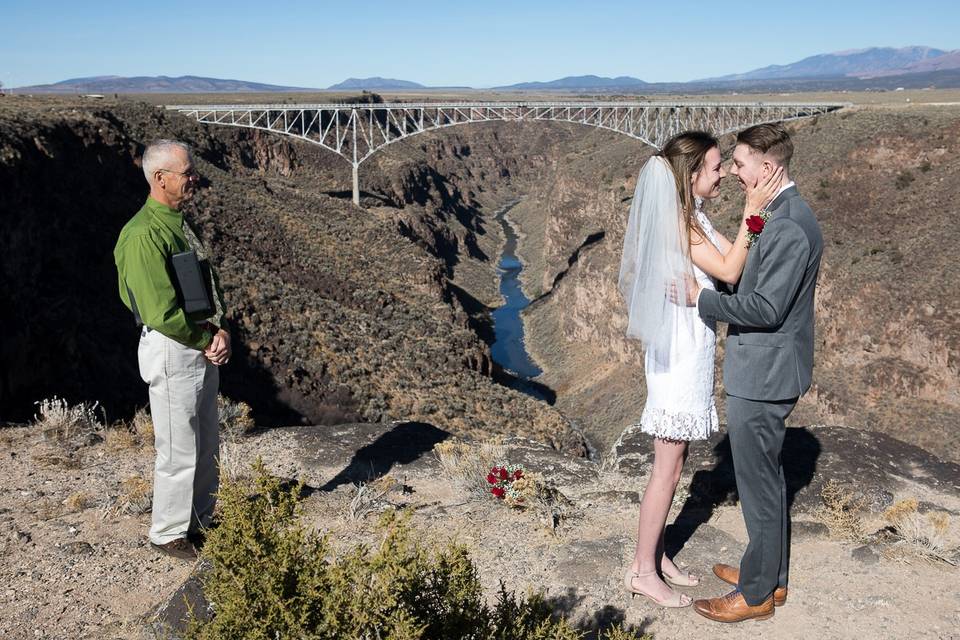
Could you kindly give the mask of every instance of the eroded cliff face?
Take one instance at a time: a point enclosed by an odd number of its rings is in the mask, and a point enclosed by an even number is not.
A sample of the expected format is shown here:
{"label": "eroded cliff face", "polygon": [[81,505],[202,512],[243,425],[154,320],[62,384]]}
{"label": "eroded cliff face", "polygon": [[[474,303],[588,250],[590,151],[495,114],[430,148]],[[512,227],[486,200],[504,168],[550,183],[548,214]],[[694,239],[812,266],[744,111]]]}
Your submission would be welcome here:
{"label": "eroded cliff face", "polygon": [[[112,248],[120,228],[141,205],[147,190],[135,161],[147,141],[159,137],[177,137],[193,145],[205,186],[186,210],[209,246],[221,276],[235,336],[235,356],[223,376],[223,391],[250,403],[265,422],[335,423],[350,420],[422,420],[461,434],[522,433],[574,454],[583,454],[583,441],[558,411],[493,382],[489,351],[451,283],[451,272],[482,229],[472,215],[466,190],[480,187],[490,171],[506,179],[511,165],[489,153],[462,174],[443,174],[441,158],[463,170],[468,143],[424,142],[421,158],[394,161],[384,156],[381,171],[369,172],[370,209],[353,208],[341,179],[346,163],[308,147],[239,130],[208,128],[153,107],[117,104],[106,108],[51,107],[4,114],[0,128],[0,173],[7,188],[0,196],[3,225],[3,276],[13,303],[4,305],[0,326],[3,332],[2,418],[28,418],[36,400],[58,394],[72,401],[101,401],[112,415],[121,415],[147,399],[136,369],[136,328],[117,298]],[[498,147],[494,134],[486,146]]]}
{"label": "eroded cliff face", "polygon": [[[350,205],[348,163],[315,147],[256,132],[204,127],[158,109],[128,104],[94,108],[61,107],[3,114],[0,129],[0,207],[5,228],[0,262],[10,301],[0,319],[4,335],[0,395],[4,419],[25,419],[38,399],[56,394],[75,400],[100,400],[118,414],[146,401],[133,354],[136,332],[116,296],[111,250],[118,230],[142,202],[146,189],[135,160],[149,138],[178,136],[194,144],[207,185],[188,211],[213,249],[234,314],[238,354],[223,387],[275,422],[416,419],[463,433],[527,433],[565,450],[583,451],[583,442],[566,422],[571,419],[603,448],[639,417],[644,401],[641,346],[624,336],[625,316],[616,283],[624,228],[637,173],[652,150],[611,132],[552,123],[493,123],[460,127],[416,137],[385,149],[361,167],[362,210]],[[814,387],[792,416],[795,424],[834,423],[884,431],[954,458],[960,457],[960,383],[955,258],[959,120],[949,111],[928,107],[908,111],[859,109],[791,125],[797,148],[793,174],[824,228],[827,244],[818,294],[818,340]],[[503,238],[490,217],[499,204],[524,197],[508,215],[519,231],[525,289],[534,302],[526,315],[528,348],[546,372],[540,381],[558,394],[552,408],[492,382],[499,374],[489,355],[489,308],[500,304],[495,268]],[[732,235],[743,200],[730,180],[708,210],[717,227]]]}
{"label": "eroded cliff face", "polygon": [[[960,167],[960,118],[949,110],[927,107],[904,110],[861,109],[790,124],[796,147],[793,176],[821,222],[826,242],[818,293],[816,363],[812,391],[802,399],[792,418],[794,424],[831,423],[881,431],[960,460],[960,371],[960,308],[952,292],[960,278],[955,256],[959,230],[954,222]],[[520,247],[531,267],[526,283],[532,296],[544,296],[527,313],[528,340],[537,359],[548,370],[543,381],[558,391],[558,407],[602,442],[612,442],[622,428],[638,420],[643,404],[642,354],[634,341],[624,339],[625,316],[616,283],[624,229],[636,174],[649,153],[610,141],[604,149],[563,164],[533,197],[539,211],[519,209],[515,216],[528,237]],[[743,201],[733,180],[727,180],[720,197],[707,207],[716,226],[732,237]],[[722,379],[718,365],[717,388],[722,410]]]}

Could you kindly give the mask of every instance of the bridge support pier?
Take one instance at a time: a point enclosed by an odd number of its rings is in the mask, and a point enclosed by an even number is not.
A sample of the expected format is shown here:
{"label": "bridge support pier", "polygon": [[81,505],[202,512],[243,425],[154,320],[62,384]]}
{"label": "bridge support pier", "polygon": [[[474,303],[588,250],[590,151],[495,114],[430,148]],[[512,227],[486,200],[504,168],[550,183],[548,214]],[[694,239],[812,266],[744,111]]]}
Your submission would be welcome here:
{"label": "bridge support pier", "polygon": [[353,203],[358,206],[360,205],[359,196],[359,189],[358,166],[357,164],[353,164],[352,169],[352,195]]}

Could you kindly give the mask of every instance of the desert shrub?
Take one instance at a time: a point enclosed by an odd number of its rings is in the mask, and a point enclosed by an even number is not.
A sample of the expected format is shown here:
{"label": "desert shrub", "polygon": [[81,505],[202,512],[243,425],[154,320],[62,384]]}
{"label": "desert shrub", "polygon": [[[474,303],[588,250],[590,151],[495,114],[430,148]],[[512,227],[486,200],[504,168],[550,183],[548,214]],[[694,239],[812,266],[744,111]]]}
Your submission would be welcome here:
{"label": "desert shrub", "polygon": [[154,426],[147,407],[138,408],[130,422],[130,428],[139,438],[143,446],[148,446],[153,444],[154,440]]}
{"label": "desert shrub", "polygon": [[235,435],[242,435],[252,430],[256,424],[251,416],[251,407],[243,402],[236,402],[218,394],[218,403],[219,423],[221,431],[227,433]]}
{"label": "desert shrub", "polygon": [[933,559],[938,559],[950,562],[950,551],[946,545],[946,535],[950,526],[950,518],[947,513],[931,511],[924,515],[919,512],[917,499],[907,499],[896,502],[884,512],[884,517],[900,540],[898,542],[899,546],[913,553]]}
{"label": "desert shrub", "polygon": [[847,488],[832,479],[823,485],[821,492],[821,498],[823,505],[818,514],[820,519],[829,529],[831,536],[841,539],[853,541],[860,541],[864,536],[862,520],[860,514],[863,508],[863,501],[856,498],[854,494]]}
{"label": "desert shrub", "polygon": [[385,508],[388,504],[386,500],[387,495],[399,487],[399,483],[391,475],[385,475],[366,483],[361,482],[355,485],[355,493],[349,505],[348,514],[349,518],[354,521],[363,519],[366,515]]}
{"label": "desert shrub", "polygon": [[244,474],[247,468],[244,464],[240,444],[241,438],[256,426],[251,416],[251,408],[245,403],[232,401],[222,395],[218,395],[218,406],[220,437],[220,441],[218,461],[221,479],[232,480],[237,479]]}
{"label": "desert shrub", "polygon": [[914,175],[908,169],[898,173],[894,183],[897,190],[902,190],[910,186],[910,185],[915,179]]}
{"label": "desert shrub", "polygon": [[46,439],[64,443],[97,435],[103,428],[103,412],[98,403],[82,403],[70,406],[65,400],[55,396],[36,403],[39,408],[33,424],[40,428]]}
{"label": "desert shrub", "polygon": [[120,492],[103,514],[104,516],[115,517],[122,515],[139,515],[149,512],[152,506],[152,483],[142,475],[133,475],[122,481],[120,487]]}
{"label": "desert shrub", "polygon": [[486,478],[491,468],[505,453],[505,447],[501,443],[493,441],[484,441],[476,444],[455,440],[446,440],[435,445],[434,454],[440,463],[443,472],[456,486],[465,491],[473,498],[484,499],[489,497],[490,486]]}
{"label": "desert shrub", "polygon": [[407,514],[388,511],[379,522],[380,543],[371,548],[361,545],[340,556],[333,556],[328,540],[301,523],[299,497],[303,485],[287,486],[267,474],[261,461],[257,461],[253,481],[222,483],[220,493],[221,524],[210,532],[203,552],[211,567],[203,579],[205,593],[212,606],[213,617],[206,621],[194,616],[187,633],[189,638],[210,640],[230,638],[367,639],[489,639],[504,640],[580,638],[580,634],[564,621],[555,619],[540,596],[518,597],[502,584],[497,602],[491,607],[484,600],[477,571],[464,546],[450,545],[431,554],[410,530]]}

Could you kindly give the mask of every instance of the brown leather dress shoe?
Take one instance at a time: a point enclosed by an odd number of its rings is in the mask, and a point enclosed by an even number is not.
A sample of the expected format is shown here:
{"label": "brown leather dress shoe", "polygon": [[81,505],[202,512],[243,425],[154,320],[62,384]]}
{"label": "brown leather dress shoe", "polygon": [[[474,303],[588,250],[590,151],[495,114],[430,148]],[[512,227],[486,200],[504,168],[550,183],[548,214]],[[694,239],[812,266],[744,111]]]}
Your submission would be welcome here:
{"label": "brown leather dress shoe", "polygon": [[775,611],[772,594],[761,605],[754,606],[748,605],[739,590],[735,590],[728,594],[716,598],[696,600],[693,608],[701,615],[707,618],[718,622],[731,623],[753,619],[762,620],[768,619],[774,615]]}
{"label": "brown leather dress shoe", "polygon": [[[732,585],[737,586],[739,581],[739,569],[725,564],[717,564],[713,566],[713,571],[718,578]],[[788,593],[788,589],[785,585],[781,587],[777,587],[773,593],[774,606],[779,607],[784,605],[786,601]]]}
{"label": "brown leather dress shoe", "polygon": [[194,560],[198,557],[196,549],[192,543],[185,538],[178,538],[162,545],[157,545],[151,541],[150,546],[159,552],[175,558],[187,560]]}

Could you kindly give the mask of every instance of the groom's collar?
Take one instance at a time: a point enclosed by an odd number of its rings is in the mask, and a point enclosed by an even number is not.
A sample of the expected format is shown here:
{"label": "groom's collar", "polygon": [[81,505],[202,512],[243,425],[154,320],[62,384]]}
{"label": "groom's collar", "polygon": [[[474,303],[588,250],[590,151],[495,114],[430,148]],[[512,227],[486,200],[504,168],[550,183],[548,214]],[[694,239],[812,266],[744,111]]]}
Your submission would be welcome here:
{"label": "groom's collar", "polygon": [[793,181],[790,181],[780,189],[778,193],[767,207],[764,208],[769,211],[773,211],[783,203],[787,199],[798,193],[796,185]]}

